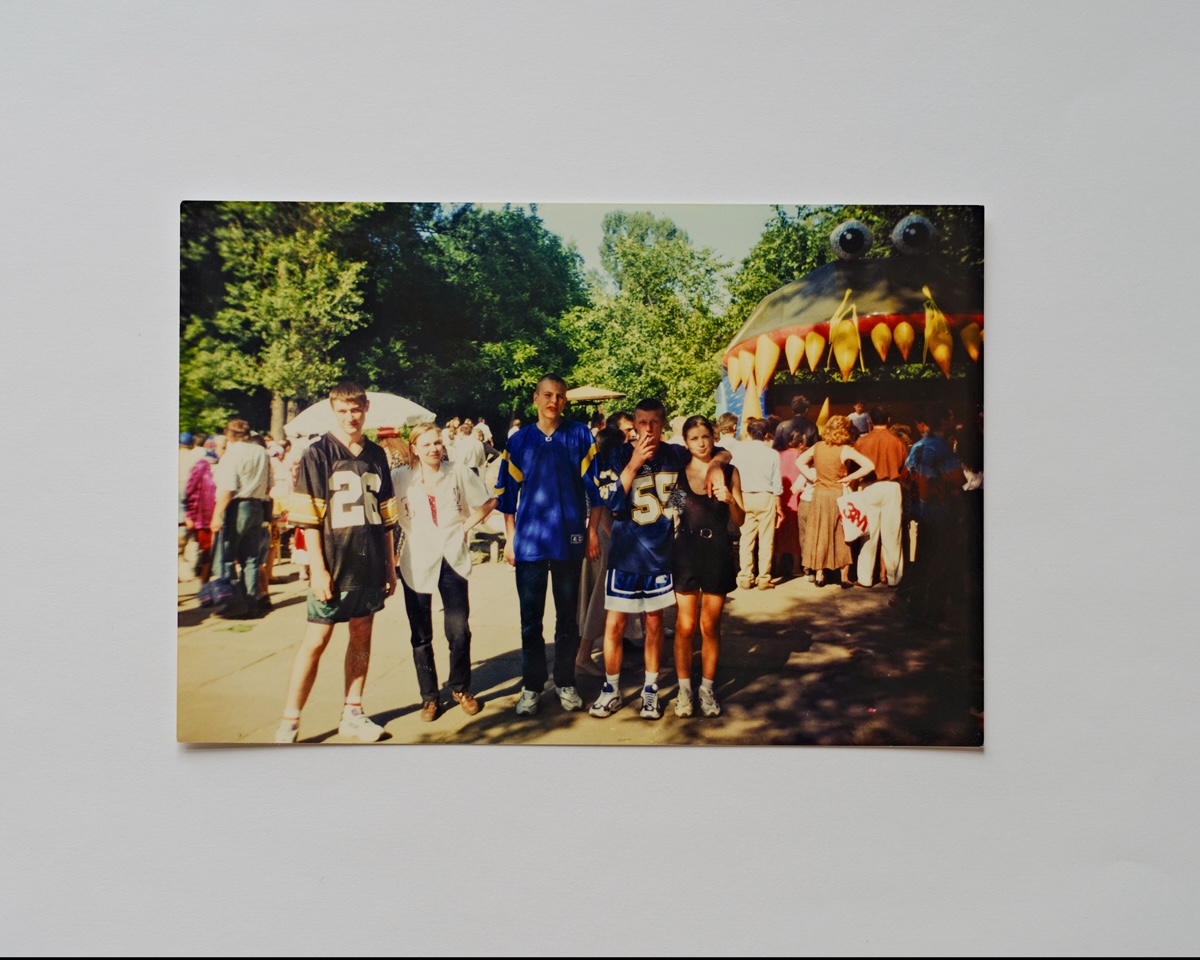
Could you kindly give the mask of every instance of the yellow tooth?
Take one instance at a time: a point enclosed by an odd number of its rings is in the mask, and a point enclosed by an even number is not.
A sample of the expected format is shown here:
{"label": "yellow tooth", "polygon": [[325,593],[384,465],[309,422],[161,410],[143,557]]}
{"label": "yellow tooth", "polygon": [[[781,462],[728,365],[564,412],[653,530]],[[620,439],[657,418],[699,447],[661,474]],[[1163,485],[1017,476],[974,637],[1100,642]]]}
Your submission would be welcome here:
{"label": "yellow tooth", "polygon": [[939,330],[925,340],[927,351],[932,354],[935,361],[946,377],[950,378],[950,368],[953,346],[953,338],[949,332]]}
{"label": "yellow tooth", "polygon": [[755,373],[755,382],[760,385],[766,384],[775,370],[780,354],[779,344],[771,337],[765,334],[758,337],[756,348]]}
{"label": "yellow tooth", "polygon": [[805,355],[808,361],[811,371],[815,372],[816,367],[824,351],[826,344],[825,337],[817,331],[813,330],[807,334],[805,341]]}
{"label": "yellow tooth", "polygon": [[877,351],[882,361],[886,361],[887,355],[893,339],[891,331],[886,322],[879,322],[873,328],[870,335],[871,340]]}
{"label": "yellow tooth", "polygon": [[731,390],[736,391],[739,387],[741,383],[740,368],[738,354],[733,354],[728,359],[726,367],[730,383]]}
{"label": "yellow tooth", "polygon": [[971,359],[977,362],[980,355],[982,344],[982,332],[977,323],[972,322],[965,327],[960,332],[960,337]]}
{"label": "yellow tooth", "polygon": [[911,323],[907,321],[902,321],[895,326],[892,337],[904,360],[907,361],[912,346],[915,341],[915,331]]}
{"label": "yellow tooth", "polygon": [[826,397],[820,411],[816,422],[816,426],[819,432],[823,433],[826,424],[830,417],[830,399]]}
{"label": "yellow tooth", "polygon": [[935,356],[935,360],[949,378],[949,357],[953,343],[948,324],[944,314],[937,306],[933,299],[928,287],[921,288],[927,297],[925,304],[925,332],[922,363],[926,362],[935,342],[948,342],[948,351],[944,351],[945,355],[944,362]]}
{"label": "yellow tooth", "polygon": [[747,385],[747,390],[750,390],[750,382],[752,378],[755,366],[755,354],[752,348],[744,351],[739,355],[740,373],[740,379],[742,383]]}
{"label": "yellow tooth", "polygon": [[831,351],[835,358],[844,381],[848,380],[849,373],[853,370],[855,363],[859,356],[860,345],[859,334],[856,326],[850,319],[843,319],[831,336]]}
{"label": "yellow tooth", "polygon": [[790,374],[795,374],[800,361],[804,354],[805,343],[804,339],[795,334],[788,336],[785,342],[784,350],[788,365]]}
{"label": "yellow tooth", "polygon": [[750,418],[762,418],[763,413],[760,400],[761,387],[754,380],[752,372],[747,381],[746,393],[743,406],[742,421],[742,436],[745,436],[745,425]]}

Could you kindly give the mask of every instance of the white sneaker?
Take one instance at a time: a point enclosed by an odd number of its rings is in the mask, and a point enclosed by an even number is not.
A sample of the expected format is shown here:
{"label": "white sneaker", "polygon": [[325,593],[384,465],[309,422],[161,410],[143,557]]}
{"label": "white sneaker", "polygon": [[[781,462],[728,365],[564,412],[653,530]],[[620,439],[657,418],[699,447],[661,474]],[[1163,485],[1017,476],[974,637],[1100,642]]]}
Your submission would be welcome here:
{"label": "white sneaker", "polygon": [[556,692],[558,696],[562,707],[564,711],[570,712],[581,709],[585,703],[577,692],[575,687],[571,686],[566,687],[556,687]]}
{"label": "white sneaker", "polygon": [[640,717],[648,719],[659,719],[662,715],[662,708],[658,701],[658,688],[657,684],[654,684],[645,686],[642,693],[642,708],[640,712]]}
{"label": "white sneaker", "polygon": [[375,723],[363,713],[349,713],[343,715],[339,727],[339,735],[353,737],[363,742],[377,742],[384,732],[383,727]]}
{"label": "white sneaker", "polygon": [[721,707],[716,699],[715,694],[712,690],[701,687],[699,691],[699,700],[702,713],[706,716],[714,717],[721,715]]}
{"label": "white sneaker", "polygon": [[674,712],[677,717],[691,717],[693,714],[693,701],[689,693],[681,689],[674,704]]}
{"label": "white sneaker", "polygon": [[298,732],[298,720],[294,723],[287,719],[280,721],[274,736],[274,743],[279,744],[291,744],[297,742]]}
{"label": "white sneaker", "polygon": [[589,710],[590,715],[601,718],[610,716],[621,708],[620,696],[613,686],[606,681],[603,685],[599,696]]}
{"label": "white sneaker", "polygon": [[539,693],[522,687],[521,695],[516,707],[516,713],[519,715],[527,715],[531,716],[536,715],[539,705]]}

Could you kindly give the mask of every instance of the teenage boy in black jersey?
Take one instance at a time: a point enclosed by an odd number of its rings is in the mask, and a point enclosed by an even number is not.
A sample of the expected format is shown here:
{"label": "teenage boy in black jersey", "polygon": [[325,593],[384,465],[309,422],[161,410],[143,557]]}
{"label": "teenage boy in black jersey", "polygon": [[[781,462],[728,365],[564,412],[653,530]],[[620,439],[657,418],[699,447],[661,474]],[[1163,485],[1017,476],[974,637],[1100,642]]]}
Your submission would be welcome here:
{"label": "teenage boy in black jersey", "polygon": [[315,681],[320,659],[337,623],[348,622],[350,638],[345,660],[345,701],[338,733],[368,742],[377,741],[384,730],[362,711],[362,695],[369,662],[373,616],[396,590],[396,567],[391,529],[398,519],[387,454],[362,434],[369,402],[362,387],[346,381],[332,388],[329,399],[339,426],[311,444],[301,459],[294,491],[289,502],[289,522],[304,528],[310,569],[306,632],[293,664],[285,707],[274,741],[289,744],[297,739],[300,714]]}

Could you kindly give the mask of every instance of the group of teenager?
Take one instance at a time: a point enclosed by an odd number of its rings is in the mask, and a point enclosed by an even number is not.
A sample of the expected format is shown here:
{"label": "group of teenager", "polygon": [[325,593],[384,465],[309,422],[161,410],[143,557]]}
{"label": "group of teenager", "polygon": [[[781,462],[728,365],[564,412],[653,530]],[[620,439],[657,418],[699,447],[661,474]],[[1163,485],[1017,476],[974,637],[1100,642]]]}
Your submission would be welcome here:
{"label": "group of teenager", "polygon": [[[304,530],[309,566],[306,631],[294,658],[276,743],[296,742],[301,715],[336,623],[348,623],[344,703],[338,734],[373,743],[384,731],[364,712],[362,699],[370,657],[373,617],[399,588],[403,592],[422,704],[421,719],[432,722],[441,711],[440,688],[433,653],[432,593],[440,593],[450,654],[449,688],[454,701],[470,716],[482,709],[472,694],[469,615],[470,531],[496,508],[505,516],[505,560],[514,567],[521,625],[522,687],[515,712],[536,715],[549,676],[561,708],[571,712],[585,707],[575,682],[576,657],[581,647],[577,611],[583,565],[602,565],[605,598],[604,683],[589,713],[609,717],[622,705],[618,687],[627,617],[644,619],[646,673],[639,707],[644,718],[662,717],[658,683],[665,609],[678,605],[674,658],[680,683],[675,714],[691,716],[696,700],[705,716],[721,713],[713,688],[719,651],[719,622],[725,595],[736,586],[728,524],[744,517],[737,471],[715,450],[713,425],[701,416],[685,423],[686,446],[663,443],[666,412],[658,400],[642,400],[633,415],[637,438],[614,446],[601,461],[589,426],[565,418],[566,383],[551,374],[540,379],[532,396],[538,419],[509,435],[494,489],[462,461],[449,462],[440,431],[432,423],[415,427],[408,437],[409,463],[392,468],[386,452],[362,432],[369,403],[364,389],[353,383],[338,384],[329,396],[337,427],[309,446],[301,457],[288,507],[288,522]],[[542,626],[548,590],[555,605],[554,665],[549,671]],[[701,685],[694,693],[690,679],[696,626],[702,636]]]}
{"label": "group of teenager", "polygon": [[[676,608],[674,663],[679,686],[673,712],[680,717],[721,714],[714,686],[720,651],[720,620],[727,595],[741,585],[730,530],[747,527],[749,510],[776,511],[748,498],[732,451],[717,445],[718,431],[705,416],[685,419],[675,443],[663,442],[666,412],[657,399],[639,401],[625,430],[597,429],[564,417],[567,384],[557,375],[539,379],[532,397],[538,419],[509,434],[493,489],[463,460],[448,461],[442,434],[433,423],[412,428],[406,463],[390,464],[387,453],[362,433],[369,402],[362,387],[341,383],[329,395],[337,427],[311,445],[301,458],[288,508],[289,522],[304,530],[310,567],[306,631],[293,663],[276,743],[296,742],[302,712],[336,623],[349,623],[344,705],[338,733],[371,743],[384,731],[363,711],[362,698],[369,663],[373,616],[398,589],[403,590],[424,721],[435,721],[442,707],[433,647],[432,594],[440,594],[450,652],[450,695],[468,716],[482,709],[470,690],[470,531],[497,509],[505,516],[505,559],[514,569],[521,628],[522,678],[516,714],[536,716],[549,678],[561,710],[583,710],[575,673],[600,673],[591,660],[592,637],[581,638],[581,581],[594,583],[603,604],[603,684],[588,713],[607,718],[624,706],[619,685],[627,623],[635,617],[644,629],[644,675],[639,714],[650,721],[663,716],[659,687],[665,610]],[[809,528],[824,530],[839,493],[877,469],[873,459],[848,444],[850,422],[836,416],[827,423],[825,440],[792,444],[798,470],[814,483]],[[543,624],[548,591],[554,601],[554,663],[548,668]],[[692,682],[696,630],[701,636],[699,687]],[[890,542],[883,551],[885,571],[895,560]],[[835,549],[830,561],[844,567]]]}

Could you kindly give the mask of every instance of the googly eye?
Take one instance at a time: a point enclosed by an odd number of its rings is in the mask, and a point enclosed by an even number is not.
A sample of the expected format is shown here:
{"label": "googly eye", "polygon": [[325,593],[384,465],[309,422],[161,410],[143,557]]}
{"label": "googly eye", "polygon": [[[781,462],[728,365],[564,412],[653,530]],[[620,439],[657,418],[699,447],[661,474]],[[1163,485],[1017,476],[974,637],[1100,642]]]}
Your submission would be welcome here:
{"label": "googly eye", "polygon": [[864,255],[870,248],[873,242],[873,234],[869,227],[857,220],[850,220],[842,223],[833,230],[830,236],[831,247],[836,257],[842,260],[851,260]]}
{"label": "googly eye", "polygon": [[891,234],[891,240],[896,250],[904,255],[928,251],[936,234],[933,224],[924,216],[913,214],[902,219],[895,226]]}

